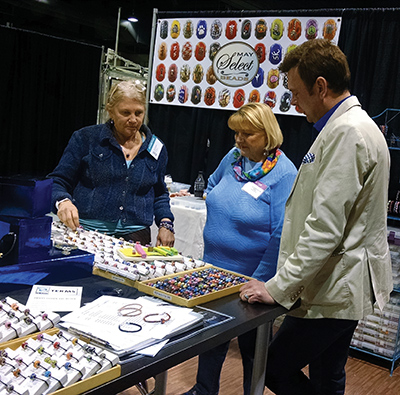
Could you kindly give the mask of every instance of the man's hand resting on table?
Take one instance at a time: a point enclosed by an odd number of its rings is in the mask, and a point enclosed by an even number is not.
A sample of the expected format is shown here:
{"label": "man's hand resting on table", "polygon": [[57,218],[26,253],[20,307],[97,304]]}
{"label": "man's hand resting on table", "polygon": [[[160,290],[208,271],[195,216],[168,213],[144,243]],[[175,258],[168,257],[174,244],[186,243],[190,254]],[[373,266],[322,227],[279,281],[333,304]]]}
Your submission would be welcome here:
{"label": "man's hand resting on table", "polygon": [[272,305],[276,303],[265,287],[265,283],[257,280],[252,280],[240,287],[240,296],[241,300],[246,301],[252,304],[256,302]]}

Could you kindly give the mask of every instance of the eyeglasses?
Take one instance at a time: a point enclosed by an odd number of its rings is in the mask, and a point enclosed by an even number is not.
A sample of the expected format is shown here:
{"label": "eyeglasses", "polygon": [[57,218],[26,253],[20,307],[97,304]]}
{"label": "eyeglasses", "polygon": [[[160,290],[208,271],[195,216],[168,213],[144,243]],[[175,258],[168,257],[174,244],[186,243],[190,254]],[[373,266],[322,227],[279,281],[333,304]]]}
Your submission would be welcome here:
{"label": "eyeglasses", "polygon": [[144,92],[146,90],[146,86],[141,83],[140,81],[136,80],[135,79],[134,84],[135,88],[140,91]]}
{"label": "eyeglasses", "polygon": [[[137,80],[130,80],[128,81],[124,80],[114,85],[110,90],[109,95],[108,102],[111,102],[114,96],[118,89],[120,84],[122,84],[126,83],[133,87],[139,92],[143,93],[146,91],[146,87],[141,81]],[[124,90],[125,89],[122,89],[122,93]]]}

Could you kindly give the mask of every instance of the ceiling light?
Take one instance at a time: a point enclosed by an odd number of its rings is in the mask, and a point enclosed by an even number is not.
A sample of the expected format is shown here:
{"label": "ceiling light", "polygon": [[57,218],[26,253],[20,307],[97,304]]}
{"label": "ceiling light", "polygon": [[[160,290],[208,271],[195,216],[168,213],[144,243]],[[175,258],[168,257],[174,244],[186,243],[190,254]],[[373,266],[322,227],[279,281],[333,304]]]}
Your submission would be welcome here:
{"label": "ceiling light", "polygon": [[128,21],[131,22],[138,22],[138,20],[135,15],[133,11],[132,14],[128,17]]}

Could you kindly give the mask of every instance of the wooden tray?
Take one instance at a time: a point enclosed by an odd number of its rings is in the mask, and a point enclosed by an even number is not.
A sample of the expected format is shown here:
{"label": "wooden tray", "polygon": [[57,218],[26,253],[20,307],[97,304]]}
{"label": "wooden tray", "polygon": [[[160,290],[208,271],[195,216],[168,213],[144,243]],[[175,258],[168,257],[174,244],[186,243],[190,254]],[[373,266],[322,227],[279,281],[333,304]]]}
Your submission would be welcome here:
{"label": "wooden tray", "polygon": [[175,295],[166,291],[158,289],[147,284],[167,279],[182,276],[189,273],[203,271],[212,268],[237,276],[243,277],[250,281],[253,278],[246,276],[227,270],[219,268],[215,266],[209,265],[210,266],[192,269],[148,280],[140,281],[136,281],[134,286],[139,290],[149,295],[154,296],[167,301],[181,306],[190,307],[211,301],[238,292],[244,283],[212,292],[208,294],[194,297],[190,299]]}

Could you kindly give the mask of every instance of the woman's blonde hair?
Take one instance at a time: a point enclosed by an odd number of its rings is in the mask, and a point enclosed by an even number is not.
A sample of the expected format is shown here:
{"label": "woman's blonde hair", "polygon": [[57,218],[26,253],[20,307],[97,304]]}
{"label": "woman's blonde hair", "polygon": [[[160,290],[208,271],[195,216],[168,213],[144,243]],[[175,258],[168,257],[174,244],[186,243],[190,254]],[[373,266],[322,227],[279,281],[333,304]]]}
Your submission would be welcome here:
{"label": "woman's blonde hair", "polygon": [[146,87],[137,80],[130,79],[121,82],[113,86],[109,92],[107,100],[106,109],[109,113],[113,109],[115,105],[119,103],[122,100],[126,98],[134,100],[146,108]]}
{"label": "woman's blonde hair", "polygon": [[267,144],[265,148],[266,152],[280,147],[283,141],[283,136],[276,118],[271,109],[268,105],[261,103],[248,103],[240,108],[240,109],[229,117],[228,122],[229,128],[235,131],[250,129],[255,129],[260,131],[264,131],[267,137]]}

